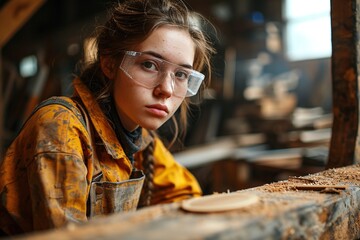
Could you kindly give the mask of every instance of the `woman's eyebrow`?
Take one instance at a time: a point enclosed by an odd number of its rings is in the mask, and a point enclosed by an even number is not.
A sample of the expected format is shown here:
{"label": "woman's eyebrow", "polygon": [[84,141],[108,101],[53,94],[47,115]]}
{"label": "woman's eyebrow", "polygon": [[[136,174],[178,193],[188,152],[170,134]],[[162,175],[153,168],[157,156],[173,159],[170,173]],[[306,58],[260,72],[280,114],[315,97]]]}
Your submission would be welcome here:
{"label": "woman's eyebrow", "polygon": [[[144,51],[146,52],[142,52],[148,54],[163,60],[170,63],[175,64],[162,56],[162,55],[152,51]],[[181,66],[186,68],[193,69],[193,66],[189,64],[176,64],[177,65]]]}

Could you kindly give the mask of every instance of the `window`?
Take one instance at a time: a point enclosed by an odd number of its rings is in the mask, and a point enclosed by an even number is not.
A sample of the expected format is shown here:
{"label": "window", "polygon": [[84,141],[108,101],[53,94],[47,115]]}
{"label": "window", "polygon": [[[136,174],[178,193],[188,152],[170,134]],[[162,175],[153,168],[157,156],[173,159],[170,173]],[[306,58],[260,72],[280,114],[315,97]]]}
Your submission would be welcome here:
{"label": "window", "polygon": [[24,58],[20,61],[20,67],[19,65],[20,71],[20,75],[25,78],[27,77],[31,77],[35,75],[37,73],[38,69],[37,57],[35,55],[31,55]]}
{"label": "window", "polygon": [[284,0],[284,9],[283,13],[286,24],[285,34],[284,35],[286,57],[291,61],[331,57],[331,29],[330,6],[330,0]]}

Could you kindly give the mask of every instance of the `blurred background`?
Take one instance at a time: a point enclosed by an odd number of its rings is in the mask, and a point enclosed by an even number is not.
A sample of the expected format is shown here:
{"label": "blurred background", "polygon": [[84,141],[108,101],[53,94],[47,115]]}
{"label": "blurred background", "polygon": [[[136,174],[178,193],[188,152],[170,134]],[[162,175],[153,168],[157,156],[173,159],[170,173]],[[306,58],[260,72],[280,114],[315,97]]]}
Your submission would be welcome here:
{"label": "blurred background", "polygon": [[[331,29],[329,0],[192,0],[187,3],[192,9],[201,13],[211,21],[218,32],[204,25],[218,52],[213,58],[213,77],[203,99],[194,98],[195,105],[191,106],[192,113],[189,117],[190,126],[184,139],[171,147],[176,159],[191,170],[199,180],[205,194],[224,191],[233,191],[323,170],[327,160],[332,121],[331,70]],[[3,41],[0,47],[1,69],[0,94],[0,157],[11,142],[34,107],[42,100],[55,95],[72,95],[71,84],[78,61],[88,56],[87,45],[95,25],[104,22],[107,8],[115,1],[105,0],[9,0],[0,2],[0,36],[12,31],[11,37]],[[15,14],[35,2],[39,2],[38,7],[30,11],[19,26],[13,26],[13,18],[19,18]],[[165,141],[171,138],[171,124],[165,124],[160,130],[165,136]],[[13,2],[21,2],[15,10],[10,11]]]}

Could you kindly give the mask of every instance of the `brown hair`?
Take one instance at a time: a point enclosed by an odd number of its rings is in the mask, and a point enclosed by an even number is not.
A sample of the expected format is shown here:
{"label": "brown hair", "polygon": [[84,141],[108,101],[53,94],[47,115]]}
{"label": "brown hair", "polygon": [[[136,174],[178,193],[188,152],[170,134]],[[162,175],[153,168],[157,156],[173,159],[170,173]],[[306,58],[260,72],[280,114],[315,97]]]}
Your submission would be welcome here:
{"label": "brown hair", "polygon": [[[211,72],[210,56],[214,51],[207,36],[202,29],[203,25],[212,26],[203,16],[188,9],[184,2],[180,0],[128,0],[121,3],[117,3],[112,7],[107,22],[102,26],[97,28],[96,36],[94,44],[97,50],[97,55],[93,62],[88,64],[80,76],[81,80],[90,88],[99,101],[110,96],[112,89],[112,82],[105,76],[100,67],[100,57],[110,57],[116,62],[120,62],[123,50],[131,50],[132,47],[143,41],[157,28],[166,25],[175,26],[188,31],[195,44],[195,48],[194,70],[201,71],[206,75],[205,86],[209,83]],[[180,124],[182,132],[186,130],[187,120],[187,107],[190,99],[186,99],[180,108]],[[177,122],[174,115],[175,132],[174,141],[179,133]]]}

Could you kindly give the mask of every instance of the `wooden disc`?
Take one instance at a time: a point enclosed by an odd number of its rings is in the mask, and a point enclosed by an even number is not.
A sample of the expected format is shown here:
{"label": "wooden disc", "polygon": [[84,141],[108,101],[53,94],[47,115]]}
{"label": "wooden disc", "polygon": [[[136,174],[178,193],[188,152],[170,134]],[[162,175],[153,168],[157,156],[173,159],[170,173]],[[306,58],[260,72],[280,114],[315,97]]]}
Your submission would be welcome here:
{"label": "wooden disc", "polygon": [[259,197],[255,195],[247,193],[234,193],[228,193],[209,195],[198,198],[194,198],[187,200],[183,201],[181,206],[184,210],[192,212],[202,212],[204,213],[229,211],[239,209],[250,205],[259,202]]}

